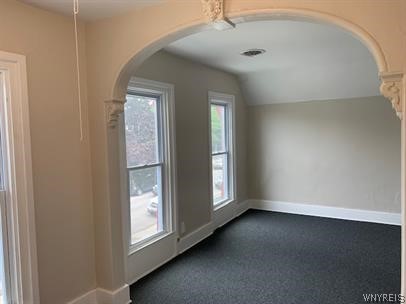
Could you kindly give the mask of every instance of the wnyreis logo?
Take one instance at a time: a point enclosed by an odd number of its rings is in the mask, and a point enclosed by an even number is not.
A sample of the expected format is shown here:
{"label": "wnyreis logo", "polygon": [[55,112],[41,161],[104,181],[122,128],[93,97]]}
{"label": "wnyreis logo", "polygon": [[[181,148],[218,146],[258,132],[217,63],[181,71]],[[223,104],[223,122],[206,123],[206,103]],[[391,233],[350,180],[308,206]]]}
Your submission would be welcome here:
{"label": "wnyreis logo", "polygon": [[405,296],[404,296],[400,294],[363,294],[364,301],[367,303],[405,303]]}

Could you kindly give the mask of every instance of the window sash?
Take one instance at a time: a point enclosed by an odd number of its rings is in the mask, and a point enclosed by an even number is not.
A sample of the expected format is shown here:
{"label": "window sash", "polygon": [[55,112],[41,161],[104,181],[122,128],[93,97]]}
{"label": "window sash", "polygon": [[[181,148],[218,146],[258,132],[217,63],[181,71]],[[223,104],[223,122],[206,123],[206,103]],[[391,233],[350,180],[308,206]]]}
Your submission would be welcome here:
{"label": "window sash", "polygon": [[[160,98],[159,117],[160,129],[161,147],[160,159],[157,158],[152,160],[147,159],[138,163],[127,163],[127,146],[125,134],[126,130],[124,122],[125,115],[121,115],[119,124],[120,132],[120,157],[121,199],[124,237],[124,245],[127,249],[126,253],[129,265],[135,265],[138,254],[137,252],[149,252],[155,248],[167,247],[167,239],[176,243],[177,223],[176,167],[174,105],[174,85],[142,78],[131,77],[127,89],[127,96],[132,94],[139,95],[153,95]],[[164,226],[160,227],[161,232],[157,233],[151,237],[147,237],[142,241],[138,241],[132,244],[131,226],[129,186],[130,182],[128,176],[129,169],[135,169],[142,166],[151,166],[158,165],[162,167],[152,169],[161,171],[161,178],[157,178],[157,182],[161,181],[162,199],[162,205],[164,221]],[[126,269],[126,273],[128,277],[139,277],[139,270],[132,266]],[[132,172],[131,175],[140,175],[139,172]],[[124,114],[129,114],[132,112],[126,112]]]}
{"label": "window sash", "polygon": [[[227,172],[226,178],[224,181],[225,185],[224,186],[227,191],[226,192],[226,197],[218,201],[214,201],[214,189],[212,189],[213,193],[212,192],[213,198],[213,206],[218,206],[228,201],[232,198],[232,195],[230,185],[231,179],[230,172],[231,174],[230,161],[230,156],[228,152],[224,152],[226,153],[218,153],[212,154],[212,161],[213,163],[213,158],[214,156],[225,155],[226,174]],[[213,179],[215,169],[213,167],[212,170],[212,177]],[[212,180],[212,186],[210,187],[213,187],[213,182]]]}
{"label": "window sash", "polygon": [[[131,236],[130,239],[130,248],[135,248],[140,247],[154,239],[158,238],[164,234],[166,234],[169,230],[167,223],[167,219],[165,199],[165,174],[164,167],[165,167],[163,163],[155,163],[157,164],[152,164],[141,166],[127,168],[127,180],[130,184],[130,173],[134,171],[142,171],[143,169],[154,168],[160,168],[160,184],[161,186],[160,191],[162,204],[161,208],[163,213],[162,220],[162,231],[157,232],[154,234],[141,240],[134,243],[131,242]],[[128,194],[130,197],[130,188],[128,188]],[[132,232],[130,227],[130,236]],[[129,205],[130,207],[130,200]],[[130,220],[131,223],[131,217]]]}
{"label": "window sash", "polygon": [[[128,166],[128,162],[126,163],[127,169],[140,167],[157,164],[164,164],[164,150],[163,148],[164,142],[163,125],[164,121],[162,105],[162,100],[161,95],[149,93],[139,92],[135,89],[127,90],[127,95],[137,96],[155,99],[156,103],[156,127],[155,125],[156,131],[156,140],[157,142],[155,147],[157,162],[149,164],[141,164],[134,166]],[[126,145],[126,150],[125,148],[126,154],[127,159],[127,142]],[[125,124],[125,118],[124,121]]]}
{"label": "window sash", "polygon": [[[145,164],[141,164],[134,166],[129,166],[126,161],[127,183],[130,183],[130,173],[134,171],[139,171],[150,168],[160,168],[160,181],[161,187],[160,191],[163,216],[162,217],[162,230],[152,235],[134,243],[131,242],[131,213],[129,208],[129,215],[130,231],[129,244],[130,252],[138,248],[139,248],[153,240],[158,238],[170,230],[167,218],[168,217],[166,205],[165,184],[166,184],[164,148],[164,132],[163,128],[164,124],[163,108],[161,95],[139,92],[135,89],[131,89],[126,93],[129,95],[152,98],[156,100],[156,117],[155,115],[156,123],[156,146],[155,144],[157,162]],[[130,194],[130,188],[128,184],[128,209],[131,205]],[[125,153],[127,159],[127,144],[125,144]]]}
{"label": "window sash", "polygon": [[158,166],[162,166],[165,164],[162,162],[155,162],[157,163],[144,164],[146,165],[131,166],[127,167],[127,170],[132,171],[130,170],[134,170],[150,168]]}
{"label": "window sash", "polygon": [[227,151],[223,151],[225,152],[214,152],[210,155],[215,156],[227,154],[228,156],[229,152]]}
{"label": "window sash", "polygon": [[[230,108],[228,104],[223,102],[212,100],[214,101],[210,101],[210,108],[211,110],[211,106],[221,106],[224,110],[224,131],[223,129],[224,135],[224,142],[222,142],[223,145],[225,150],[221,151],[217,151],[213,152],[212,142],[211,145],[211,151],[213,156],[213,153],[225,153],[229,151],[230,142],[229,133],[230,132],[229,127],[230,127],[229,114]],[[211,142],[212,140],[212,131],[213,133],[212,128],[211,131]],[[212,116],[211,118],[210,125],[212,122]],[[211,129],[211,124],[210,127]]]}
{"label": "window sash", "polygon": [[[221,200],[217,201],[214,200],[214,190],[213,185],[214,167],[211,168],[212,184],[212,194],[213,206],[216,207],[221,205],[233,199],[233,190],[235,186],[233,183],[233,179],[232,175],[234,171],[233,158],[232,153],[230,149],[233,145],[232,140],[232,136],[233,129],[232,124],[231,117],[233,117],[233,107],[231,106],[229,101],[223,101],[218,99],[210,98],[209,102],[210,108],[210,126],[211,160],[211,165],[215,156],[225,155],[226,177],[224,181],[225,185],[225,189],[227,190],[225,198]],[[224,108],[224,151],[213,151],[212,140],[213,135],[211,127],[212,127],[212,123],[211,108],[213,106],[220,106]]]}

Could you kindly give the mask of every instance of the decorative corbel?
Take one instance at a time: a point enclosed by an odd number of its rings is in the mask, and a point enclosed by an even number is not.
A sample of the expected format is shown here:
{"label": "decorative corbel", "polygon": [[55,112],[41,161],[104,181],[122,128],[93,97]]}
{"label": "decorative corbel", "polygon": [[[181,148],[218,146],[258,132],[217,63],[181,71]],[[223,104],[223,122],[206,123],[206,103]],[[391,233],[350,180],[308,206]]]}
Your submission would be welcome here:
{"label": "decorative corbel", "polygon": [[212,26],[218,30],[224,30],[234,28],[235,26],[233,23],[224,17],[224,0],[201,0],[203,8],[203,12],[204,16],[207,21],[207,23],[212,25]]}
{"label": "decorative corbel", "polygon": [[224,19],[223,2],[223,0],[201,0],[203,7],[203,12],[208,22],[215,22],[213,21]]}
{"label": "decorative corbel", "polygon": [[106,109],[106,115],[107,123],[108,127],[113,128],[115,128],[117,124],[119,117],[119,116],[123,111],[124,113],[124,105],[126,101],[127,100],[123,100],[113,99],[105,102],[106,106],[105,111]]}
{"label": "decorative corbel", "polygon": [[387,97],[391,102],[393,107],[396,112],[397,116],[401,119],[403,118],[403,95],[402,97],[403,92],[402,83],[403,77],[403,73],[397,72],[385,72],[380,74],[381,82],[380,90],[383,96]]}

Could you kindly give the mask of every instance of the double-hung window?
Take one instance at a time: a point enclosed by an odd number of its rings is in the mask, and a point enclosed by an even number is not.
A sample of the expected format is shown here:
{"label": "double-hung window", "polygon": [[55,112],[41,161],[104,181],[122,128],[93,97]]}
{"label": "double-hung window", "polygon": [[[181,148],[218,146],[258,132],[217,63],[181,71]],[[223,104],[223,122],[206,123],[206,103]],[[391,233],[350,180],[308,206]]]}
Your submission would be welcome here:
{"label": "double-hung window", "polygon": [[215,208],[234,200],[235,196],[234,151],[234,134],[233,130],[234,120],[234,96],[212,92],[209,92],[210,135],[211,139],[211,168],[212,190],[212,201]]}
{"label": "double-hung window", "polygon": [[132,78],[129,84],[124,111],[125,157],[125,166],[127,182],[127,196],[130,234],[129,239],[130,250],[171,232],[173,228],[172,186],[173,180],[171,170],[171,158],[172,154],[171,149],[171,101],[171,85],[136,78]]}

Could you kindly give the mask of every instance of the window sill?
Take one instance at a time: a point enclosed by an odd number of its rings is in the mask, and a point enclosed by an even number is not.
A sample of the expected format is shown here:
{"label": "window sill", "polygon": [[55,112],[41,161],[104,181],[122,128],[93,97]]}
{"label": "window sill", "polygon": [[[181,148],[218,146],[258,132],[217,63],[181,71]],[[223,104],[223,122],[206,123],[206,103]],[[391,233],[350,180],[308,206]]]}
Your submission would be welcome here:
{"label": "window sill", "polygon": [[130,256],[145,248],[154,243],[170,236],[174,234],[174,232],[166,232],[164,231],[150,238],[148,238],[135,244],[131,245],[130,246],[128,254],[128,256]]}

